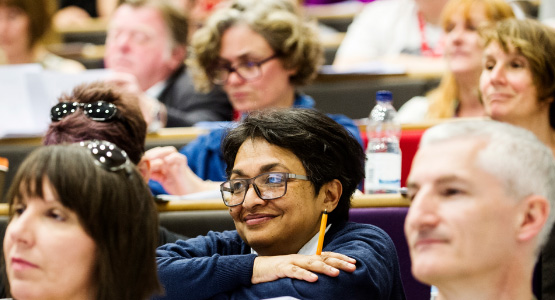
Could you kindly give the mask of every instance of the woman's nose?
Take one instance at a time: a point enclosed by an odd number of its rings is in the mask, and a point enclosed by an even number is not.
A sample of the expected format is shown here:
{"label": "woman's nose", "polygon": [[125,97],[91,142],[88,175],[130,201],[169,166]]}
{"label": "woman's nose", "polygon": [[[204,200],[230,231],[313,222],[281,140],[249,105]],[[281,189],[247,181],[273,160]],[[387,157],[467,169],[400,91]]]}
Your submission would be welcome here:
{"label": "woman's nose", "polygon": [[31,246],[34,241],[34,232],[33,234],[35,223],[34,217],[30,214],[25,215],[25,212],[20,215],[12,219],[9,223],[6,230],[6,234],[10,236],[15,244],[16,243]]}

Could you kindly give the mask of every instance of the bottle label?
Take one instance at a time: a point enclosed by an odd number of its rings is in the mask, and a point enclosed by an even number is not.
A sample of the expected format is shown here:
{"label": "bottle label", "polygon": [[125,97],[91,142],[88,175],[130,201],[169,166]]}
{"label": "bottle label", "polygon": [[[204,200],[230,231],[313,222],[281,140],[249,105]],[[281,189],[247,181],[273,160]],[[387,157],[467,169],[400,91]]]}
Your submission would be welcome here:
{"label": "bottle label", "polygon": [[365,177],[364,188],[366,194],[379,193],[396,193],[400,190],[401,167],[401,157],[400,153],[389,153],[385,152],[383,153],[368,153],[365,168]]}

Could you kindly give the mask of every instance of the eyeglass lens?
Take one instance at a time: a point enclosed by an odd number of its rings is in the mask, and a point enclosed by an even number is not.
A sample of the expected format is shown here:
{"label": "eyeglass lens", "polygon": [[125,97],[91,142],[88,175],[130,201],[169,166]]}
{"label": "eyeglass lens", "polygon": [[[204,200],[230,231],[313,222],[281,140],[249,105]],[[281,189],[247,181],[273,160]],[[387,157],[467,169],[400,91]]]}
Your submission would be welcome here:
{"label": "eyeglass lens", "polygon": [[258,196],[264,200],[270,200],[279,198],[285,195],[286,191],[288,177],[286,173],[265,173],[250,179],[237,179],[224,182],[221,187],[221,191],[224,202],[229,206],[234,206],[242,204],[250,184],[252,184]]}
{"label": "eyeglass lens", "polygon": [[226,66],[222,66],[218,67],[214,70],[212,82],[216,84],[221,85],[226,83],[231,73],[236,72],[238,76],[247,81],[256,79],[261,76],[261,65],[277,57],[277,55],[275,54],[267,58],[257,62],[248,61],[240,64],[236,67]]}
{"label": "eyeglass lens", "polygon": [[117,107],[113,104],[108,102],[102,101],[98,101],[96,102],[87,103],[69,102],[62,102],[55,105],[51,108],[51,120],[54,122],[59,121],[65,117],[72,114],[76,112],[79,107],[82,107],[84,114],[89,118],[95,121],[107,121],[111,119],[115,116],[117,111]]}

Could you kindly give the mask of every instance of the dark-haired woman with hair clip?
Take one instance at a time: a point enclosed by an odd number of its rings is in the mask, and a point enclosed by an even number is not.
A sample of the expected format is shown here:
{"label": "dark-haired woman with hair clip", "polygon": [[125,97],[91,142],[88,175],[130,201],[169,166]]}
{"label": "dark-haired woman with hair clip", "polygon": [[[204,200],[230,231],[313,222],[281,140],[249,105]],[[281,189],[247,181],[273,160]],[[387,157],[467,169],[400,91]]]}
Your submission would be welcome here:
{"label": "dark-haired woman with hair clip", "polygon": [[9,283],[9,295],[18,300],[35,299],[126,299],[131,300],[146,299],[161,290],[156,271],[155,252],[157,241],[157,212],[151,196],[140,174],[129,160],[125,152],[113,144],[103,141],[87,141],[78,144],[47,146],[38,149],[29,155],[18,170],[7,196],[10,217],[3,243],[4,256],[3,281]]}

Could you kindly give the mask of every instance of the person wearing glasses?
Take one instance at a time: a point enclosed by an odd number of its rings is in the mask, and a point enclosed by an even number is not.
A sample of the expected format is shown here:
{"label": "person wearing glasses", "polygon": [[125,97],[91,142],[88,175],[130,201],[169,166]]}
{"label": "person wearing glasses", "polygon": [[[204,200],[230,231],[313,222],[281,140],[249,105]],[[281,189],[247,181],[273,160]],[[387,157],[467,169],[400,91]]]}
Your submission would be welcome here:
{"label": "person wearing glasses", "polygon": [[[226,135],[222,145],[228,178],[220,187],[223,200],[235,224],[236,231],[210,232],[206,235],[162,246],[157,249],[158,274],[165,291],[165,299],[261,299],[284,296],[306,299],[405,299],[396,251],[393,242],[385,232],[373,225],[348,222],[351,196],[364,175],[364,152],[357,140],[339,124],[317,110],[289,108],[264,110],[252,113]],[[323,211],[329,214],[321,255],[315,255]]]}
{"label": "person wearing glasses", "polygon": [[[43,139],[43,144],[48,145],[80,142],[86,140],[105,140],[115,144],[127,153],[131,162],[136,165],[144,180],[148,182],[150,175],[150,162],[143,156],[145,149],[145,142],[147,127],[137,103],[136,94],[125,92],[105,82],[93,82],[75,87],[70,93],[61,95],[58,103],[51,108],[51,123]],[[159,230],[159,245],[187,238],[183,236],[170,231],[160,225]]]}
{"label": "person wearing glasses", "polygon": [[7,196],[10,219],[3,242],[3,275],[7,275],[8,295],[16,299],[125,299],[129,300],[146,299],[161,290],[156,271],[155,251],[157,243],[156,225],[158,217],[154,202],[140,174],[129,160],[125,152],[113,144],[103,141],[88,141],[77,144],[45,146],[37,149],[28,156],[18,170]]}
{"label": "person wearing glasses", "polygon": [[107,29],[105,61],[106,68],[115,71],[108,80],[140,95],[141,108],[149,125],[149,130],[153,131],[160,127],[180,127],[191,126],[200,121],[227,121],[232,119],[232,108],[226,95],[221,89],[217,88],[202,92],[195,91],[191,72],[184,64],[187,52],[188,19],[168,0],[126,0],[116,10],[112,16]]}
{"label": "person wearing glasses", "polygon": [[[192,68],[197,74],[195,83],[200,88],[208,90],[217,85],[222,86],[229,98],[235,110],[243,116],[253,111],[275,107],[283,108],[290,107],[313,108],[315,102],[310,96],[300,93],[296,88],[308,83],[317,75],[318,69],[323,60],[323,53],[317,32],[312,24],[305,22],[299,14],[296,2],[288,0],[235,0],[226,8],[214,12],[202,28],[198,30],[193,37],[191,47],[193,54],[189,62]],[[220,145],[225,132],[221,127],[235,126],[234,123],[227,123],[205,135],[198,138],[178,151],[186,157],[178,156],[176,148],[170,147],[149,150],[146,155],[153,160],[153,179],[158,180],[149,184],[154,193],[186,194],[215,186],[201,180],[222,181],[226,178],[224,161],[220,149]],[[358,128],[351,119],[341,115],[330,115],[334,120],[348,129],[362,145]]]}

